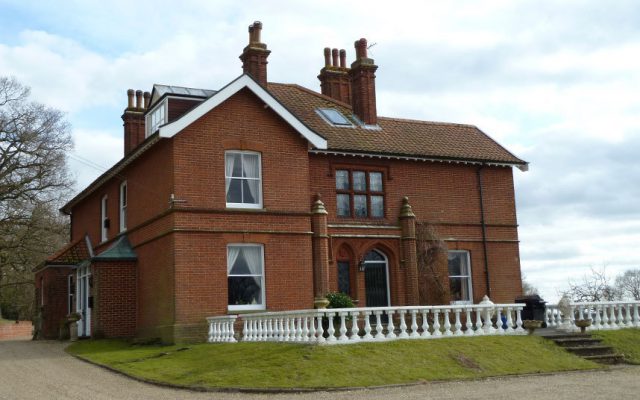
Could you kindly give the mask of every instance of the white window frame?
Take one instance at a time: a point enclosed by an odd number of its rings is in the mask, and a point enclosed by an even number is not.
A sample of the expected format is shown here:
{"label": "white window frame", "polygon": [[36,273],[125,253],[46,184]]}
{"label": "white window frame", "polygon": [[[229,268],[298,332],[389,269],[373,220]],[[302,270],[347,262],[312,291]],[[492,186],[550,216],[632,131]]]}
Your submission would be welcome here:
{"label": "white window frame", "polygon": [[[147,114],[145,124],[147,128],[145,137],[148,137],[157,131],[159,127],[167,123],[168,119],[168,104],[167,97],[161,101]],[[157,120],[153,121],[155,117]]]}
{"label": "white window frame", "polygon": [[108,229],[106,226],[106,222],[108,219],[108,208],[107,210],[108,202],[108,196],[104,195],[101,200],[101,219],[100,217],[101,224],[101,242],[103,242],[107,241],[108,237]]}
{"label": "white window frame", "polygon": [[68,289],[68,302],[67,300],[68,308],[68,314],[71,314],[72,312],[76,312],[76,303],[74,298],[75,294],[75,281],[73,287],[73,293],[72,290],[72,282],[75,274],[69,274],[68,277],[67,283]]}
{"label": "white window frame", "polygon": [[461,254],[465,256],[468,269],[468,275],[448,275],[449,285],[451,278],[467,278],[468,292],[468,300],[463,300],[451,301],[451,304],[473,304],[473,289],[472,272],[472,268],[470,254],[469,250],[449,250],[448,253]]}
{"label": "white window frame", "polygon": [[[231,267],[229,263],[228,251],[230,247],[260,247],[262,268],[261,281],[261,292],[262,304],[234,305],[228,304],[228,311],[245,311],[266,310],[266,295],[265,272],[264,249],[264,245],[255,243],[231,243],[227,245],[227,271],[230,271]],[[256,275],[230,275],[227,272],[227,278],[231,276],[258,276]]]}
{"label": "white window frame", "polygon": [[123,181],[120,185],[119,192],[119,204],[120,226],[120,232],[126,231],[127,227],[127,214],[128,196],[128,192],[127,181]]}
{"label": "white window frame", "polygon": [[[261,209],[263,208],[263,201],[262,178],[262,166],[261,153],[253,151],[230,150],[224,152],[225,172],[225,187],[226,189],[226,180],[229,179],[257,180],[259,181],[258,189],[259,193],[258,192],[259,202],[257,203],[231,203],[226,201],[227,195],[227,191],[225,190],[225,200],[227,209],[228,208]],[[237,154],[244,155],[242,154],[258,155],[258,178],[231,177],[226,175],[226,166],[227,154]]]}

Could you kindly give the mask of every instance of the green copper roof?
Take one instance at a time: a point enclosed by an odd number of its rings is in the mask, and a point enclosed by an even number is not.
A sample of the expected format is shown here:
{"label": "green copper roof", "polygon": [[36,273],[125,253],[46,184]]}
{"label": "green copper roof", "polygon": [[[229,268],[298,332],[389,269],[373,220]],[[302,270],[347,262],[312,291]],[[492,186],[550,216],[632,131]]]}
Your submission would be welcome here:
{"label": "green copper roof", "polygon": [[94,256],[92,260],[137,260],[137,256],[132,247],[126,236],[123,235],[115,241],[110,247],[98,255]]}

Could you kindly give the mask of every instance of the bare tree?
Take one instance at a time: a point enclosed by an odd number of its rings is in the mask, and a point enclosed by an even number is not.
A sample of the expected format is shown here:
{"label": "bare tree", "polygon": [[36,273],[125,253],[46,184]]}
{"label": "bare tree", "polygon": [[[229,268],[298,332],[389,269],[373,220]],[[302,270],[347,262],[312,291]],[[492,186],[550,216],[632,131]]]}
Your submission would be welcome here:
{"label": "bare tree", "polygon": [[529,282],[527,281],[526,277],[523,273],[522,276],[522,283],[523,295],[530,295],[539,294],[539,290]]}
{"label": "bare tree", "polygon": [[69,177],[66,154],[72,147],[69,127],[60,111],[29,100],[30,90],[13,78],[0,77],[0,296],[4,294],[5,303],[9,292],[27,300],[32,286],[26,283],[32,280],[31,269],[46,256],[53,246],[59,246],[61,237],[60,226],[66,231],[66,222],[60,219],[55,210],[68,194],[73,182]]}
{"label": "bare tree", "polygon": [[623,297],[630,298],[636,300],[640,300],[640,269],[636,269],[632,270],[627,270],[622,274],[616,277],[615,282],[615,286],[621,293]]}
{"label": "bare tree", "polygon": [[620,299],[621,295],[619,290],[617,290],[615,286],[610,283],[610,279],[607,275],[604,266],[601,270],[597,270],[591,267],[591,274],[585,274],[581,282],[576,282],[569,279],[569,290],[565,292],[573,301],[584,302],[610,301]]}
{"label": "bare tree", "polygon": [[448,288],[444,285],[448,285],[447,264],[447,248],[445,243],[439,236],[434,227],[426,223],[419,223],[416,227],[416,235],[417,255],[419,279],[419,295],[421,304],[443,304],[448,301]]}

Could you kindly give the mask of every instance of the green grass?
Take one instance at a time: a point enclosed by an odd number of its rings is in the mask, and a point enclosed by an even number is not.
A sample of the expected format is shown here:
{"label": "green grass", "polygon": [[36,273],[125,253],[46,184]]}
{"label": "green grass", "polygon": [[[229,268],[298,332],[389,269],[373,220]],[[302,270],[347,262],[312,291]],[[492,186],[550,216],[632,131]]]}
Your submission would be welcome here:
{"label": "green grass", "polygon": [[382,343],[365,343],[350,345],[321,346],[275,343],[202,344],[182,346],[141,346],[113,340],[78,341],[67,348],[70,353],[103,365],[109,366],[127,374],[153,381],[180,385],[216,388],[226,387],[245,388],[318,388],[386,385],[422,381],[468,379],[492,376],[600,368],[595,364],[569,354],[553,344],[535,336],[487,337],[428,340],[404,340]]}
{"label": "green grass", "polygon": [[0,318],[0,325],[4,324],[15,323],[15,321],[7,320]]}
{"label": "green grass", "polygon": [[593,331],[591,332],[593,336],[603,339],[603,343],[612,347],[616,350],[616,352],[623,355],[626,362],[633,364],[640,364],[640,329],[631,328],[612,331]]}

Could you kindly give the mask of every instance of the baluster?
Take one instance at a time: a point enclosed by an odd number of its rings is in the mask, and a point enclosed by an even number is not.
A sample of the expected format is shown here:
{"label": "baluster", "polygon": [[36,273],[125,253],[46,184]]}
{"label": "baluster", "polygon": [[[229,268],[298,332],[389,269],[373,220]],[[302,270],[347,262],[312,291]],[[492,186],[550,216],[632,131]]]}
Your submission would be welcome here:
{"label": "baluster", "polygon": [[371,334],[372,328],[371,329],[370,319],[370,315],[372,315],[370,311],[364,311],[363,314],[364,314],[365,326],[364,328],[365,334],[363,338],[365,340],[371,340],[374,338]]}
{"label": "baluster", "polygon": [[221,330],[221,334],[220,341],[222,342],[226,342],[228,337],[228,326],[226,321],[221,321],[220,323],[221,327],[220,332]]}
{"label": "baluster", "polygon": [[323,315],[323,314],[318,313],[317,318],[316,316],[317,328],[316,333],[318,342],[321,343],[325,342],[324,333],[324,328],[322,323]]}
{"label": "baluster", "polygon": [[422,330],[421,337],[431,337],[431,333],[429,329],[428,316],[428,309],[423,309],[421,314],[422,316]]}
{"label": "baluster", "polygon": [[334,315],[333,311],[325,314],[327,316],[328,320],[328,336],[327,341],[330,342],[336,342],[334,323],[333,319]]}
{"label": "baluster", "polygon": [[482,308],[478,307],[474,308],[476,320],[475,321],[475,328],[474,335],[484,335],[485,333],[483,327],[482,318]]}
{"label": "baluster", "polygon": [[421,336],[418,332],[417,317],[417,310],[413,309],[414,310],[410,310],[411,314],[411,332],[410,337],[414,338],[419,337]]}
{"label": "baluster", "polygon": [[522,322],[521,313],[522,309],[519,305],[516,309],[516,327],[515,332],[518,334],[526,334],[526,332],[523,328],[522,326]]}
{"label": "baluster", "polygon": [[407,311],[403,309],[398,311],[400,318],[400,327],[399,325],[400,332],[398,336],[400,338],[407,338],[410,336],[407,332],[407,327],[405,319],[406,312]]}
{"label": "baluster", "polygon": [[440,328],[439,315],[440,309],[436,308],[432,310],[434,314],[433,329],[433,336],[437,337],[442,336],[442,331],[441,333]]}
{"label": "baluster", "polygon": [[258,341],[265,341],[266,339],[266,321],[264,317],[259,317],[258,322],[257,320],[258,326],[257,333],[258,337]]}
{"label": "baluster", "polygon": [[350,340],[355,341],[361,340],[361,338],[359,335],[359,328],[358,323],[360,311],[353,311],[351,312],[350,312],[352,320],[351,333],[351,335]]}
{"label": "baluster", "polygon": [[601,305],[597,304],[594,304],[594,312],[595,316],[593,321],[592,328],[598,330],[602,329],[601,325],[602,321],[600,313],[601,313]]}
{"label": "baluster", "polygon": [[634,303],[634,312],[633,316],[634,322],[633,326],[636,327],[640,327],[640,319],[639,310],[639,305],[636,301],[636,303]]}
{"label": "baluster", "polygon": [[212,335],[211,338],[211,342],[216,342],[217,340],[218,332],[217,321],[213,321],[211,324]]}
{"label": "baluster", "polygon": [[618,329],[623,328],[624,328],[624,320],[622,312],[622,304],[617,304],[616,306],[618,313],[617,321],[618,325]]}
{"label": "baluster", "polygon": [[207,340],[208,342],[212,342],[213,330],[213,326],[212,322],[208,321],[209,325]]}
{"label": "baluster", "polygon": [[507,326],[506,330],[506,334],[512,334],[516,331],[513,328],[512,309],[511,307],[507,307],[506,310],[506,314],[507,320],[506,322]]}
{"label": "baluster", "polygon": [[376,334],[374,337],[375,340],[383,340],[384,338],[383,330],[382,326],[381,317],[382,311],[375,311],[376,319]]}
{"label": "baluster", "polygon": [[602,306],[603,310],[603,320],[602,325],[603,323],[602,329],[610,329],[610,309],[608,305],[604,305]]}
{"label": "baluster", "polygon": [[303,341],[302,332],[303,332],[302,325],[302,316],[300,315],[298,315],[295,321],[296,321],[297,326],[296,330],[296,334],[295,338],[297,342],[301,342]]}
{"label": "baluster", "polygon": [[309,327],[308,336],[309,336],[308,340],[311,341],[317,341],[316,332],[315,322],[315,318],[313,315],[309,315],[311,316],[308,316],[309,322]]}
{"label": "baluster", "polygon": [[465,320],[466,318],[465,325],[465,329],[464,334],[468,336],[472,336],[474,335],[472,318],[471,315],[472,308],[470,307],[465,307]]}
{"label": "baluster", "polygon": [[347,330],[346,325],[346,318],[347,312],[341,312],[339,313],[338,313],[340,317],[340,328],[339,330],[340,334],[337,340],[344,341],[348,340],[348,336],[346,334]]}
{"label": "baluster", "polygon": [[387,333],[386,338],[389,339],[394,339],[398,336],[395,333],[395,327],[393,321],[393,317],[394,311],[392,310],[388,310],[386,311],[388,318]]}
{"label": "baluster", "polygon": [[282,341],[286,342],[290,340],[289,333],[290,335],[289,326],[289,321],[288,316],[283,316],[281,322],[282,320]]}
{"label": "baluster", "polygon": [[491,316],[492,318],[491,312],[492,308],[486,307],[484,309],[484,320],[483,325],[484,333],[488,335],[494,334],[495,330],[492,325]]}
{"label": "baluster", "polygon": [[290,332],[289,330],[290,336],[290,341],[296,341],[296,328],[295,324],[296,320],[296,316],[294,315],[290,316],[289,315]]}
{"label": "baluster", "polygon": [[624,326],[628,328],[633,327],[630,311],[631,304],[625,303],[627,304],[624,304],[625,311]]}
{"label": "baluster", "polygon": [[309,316],[305,314],[302,319],[303,319],[302,336],[302,341],[304,342],[308,342],[309,340]]}
{"label": "baluster", "polygon": [[463,335],[462,328],[461,330],[462,326],[460,316],[461,310],[460,308],[456,308],[454,309],[455,317],[454,332],[453,332],[455,336],[459,336]]}
{"label": "baluster", "polygon": [[444,329],[444,335],[447,336],[452,336],[453,334],[451,330],[450,315],[451,309],[447,308],[446,308],[442,311],[444,311],[443,315],[444,323],[443,327]]}
{"label": "baluster", "polygon": [[496,323],[496,333],[499,335],[503,335],[505,332],[503,327],[502,314],[502,310],[500,307],[496,307],[496,318],[497,316]]}
{"label": "baluster", "polygon": [[230,342],[237,342],[237,340],[235,338],[235,333],[234,329],[235,319],[231,319],[230,322]]}

